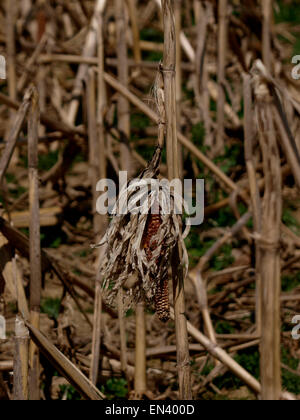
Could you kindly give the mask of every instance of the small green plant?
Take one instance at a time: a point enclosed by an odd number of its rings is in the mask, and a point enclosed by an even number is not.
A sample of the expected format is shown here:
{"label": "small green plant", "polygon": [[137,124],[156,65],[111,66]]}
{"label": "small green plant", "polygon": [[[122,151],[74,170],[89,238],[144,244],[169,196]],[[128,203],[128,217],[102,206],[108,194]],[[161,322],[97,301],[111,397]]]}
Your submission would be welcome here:
{"label": "small green plant", "polygon": [[233,326],[228,322],[224,321],[217,321],[215,329],[217,334],[231,334],[235,332],[235,330]]}
{"label": "small green plant", "polygon": [[231,169],[238,165],[244,165],[244,152],[243,147],[239,144],[235,144],[230,147],[226,146],[224,155],[216,158],[214,159],[215,163],[219,164],[222,171],[228,174],[230,173]]}
{"label": "small green plant", "polygon": [[300,6],[298,0],[291,0],[289,3],[288,8],[285,1],[283,0],[278,0],[277,3],[278,7],[275,10],[275,19],[276,23],[284,22],[288,22],[293,24],[298,25],[298,24],[300,20]]}
{"label": "small green plant", "polygon": [[125,399],[128,393],[128,386],[127,381],[123,378],[109,378],[105,385],[101,387],[101,391],[105,394],[108,400],[119,399]]}
{"label": "small green plant", "polygon": [[204,147],[204,150],[202,149],[205,136],[205,128],[203,123],[201,122],[192,127],[192,140],[195,145],[199,146],[202,151],[206,151],[206,147]]}
{"label": "small green plant", "polygon": [[60,312],[61,302],[61,300],[57,298],[47,298],[43,300],[41,306],[41,312],[46,314],[50,317],[48,318],[56,319],[57,321]]}
{"label": "small green plant", "polygon": [[190,261],[190,266],[194,266],[205,253],[213,244],[215,240],[207,240],[202,242],[200,239],[199,231],[197,227],[193,227],[190,233],[185,242],[187,249],[189,253]]}
{"label": "small green plant", "polygon": [[62,238],[60,237],[57,238],[51,243],[50,248],[56,249],[60,246],[62,242]]}
{"label": "small green plant", "polygon": [[150,126],[151,125],[150,120],[148,117],[140,113],[132,113],[131,116],[131,125],[132,129],[137,129],[142,130]]}
{"label": "small green plant", "polygon": [[45,227],[41,228],[41,244],[42,248],[51,248],[56,249],[62,244],[66,242],[67,238],[67,236],[58,225],[54,227]]}
{"label": "small green plant", "polygon": [[61,385],[59,386],[60,390],[59,396],[61,400],[67,392],[67,400],[81,400],[81,397],[79,393],[70,385]]}
{"label": "small green plant", "polygon": [[[39,155],[38,162],[38,169],[41,171],[47,171],[51,169],[57,162],[58,161],[59,151],[51,151],[48,153]],[[28,159],[27,155],[23,155],[25,156],[20,156],[20,162],[22,167],[28,168]]]}
{"label": "small green plant", "polygon": [[[277,5],[275,9],[275,22],[280,23],[284,22],[286,26],[287,22],[295,27],[291,29],[291,31],[296,40],[294,44],[294,55],[298,54],[300,49],[300,37],[298,29],[297,31],[297,26],[300,20],[300,6],[298,0],[291,0],[288,5],[288,8],[284,0],[278,0]],[[284,41],[289,44],[292,44],[293,42],[290,37],[288,38],[283,35],[278,35],[278,38],[282,41]]]}
{"label": "small green plant", "polygon": [[282,289],[284,292],[288,292],[293,290],[297,287],[300,286],[300,272],[295,273],[297,274],[291,275],[287,275],[282,277]]}
{"label": "small green plant", "polygon": [[295,233],[298,235],[300,235],[300,225],[293,215],[292,214],[291,209],[289,209],[285,208],[283,211],[282,222],[288,227]]}
{"label": "small green plant", "polygon": [[211,264],[212,268],[216,271],[220,271],[228,267],[234,262],[234,258],[232,255],[232,246],[228,244],[225,244],[221,249],[220,255],[213,257],[212,260]]}
{"label": "small green plant", "polygon": [[6,173],[5,178],[6,178],[6,182],[9,183],[16,183],[17,181],[17,180],[14,174]]}
{"label": "small green plant", "polygon": [[[300,395],[300,377],[295,374],[294,374],[283,368],[282,371],[282,380],[283,388],[296,395]],[[297,359],[291,356],[290,352],[287,348],[283,347],[282,350],[282,360],[283,364],[284,364],[290,368],[295,371],[300,371],[298,370],[299,364],[299,359]]]}
{"label": "small green plant", "polygon": [[160,42],[162,43],[164,41],[163,32],[154,28],[148,27],[150,28],[143,28],[140,32],[140,36],[141,40],[153,42]]}
{"label": "small green plant", "polygon": [[74,256],[82,258],[86,258],[87,257],[92,253],[92,250],[90,249],[85,249],[81,251],[79,251],[74,253]]}
{"label": "small green plant", "polygon": [[15,184],[13,184],[9,189],[10,196],[15,199],[17,199],[23,194],[27,191],[26,188],[23,187]]}
{"label": "small green plant", "polygon": [[[260,359],[258,350],[248,349],[236,355],[234,358],[237,362],[257,379],[259,379],[260,371],[259,362],[260,364]],[[227,372],[224,376],[219,377],[214,380],[214,384],[220,389],[224,388],[229,389],[237,389],[244,385],[242,381],[230,372]]]}
{"label": "small green plant", "polygon": [[50,170],[57,162],[58,160],[58,151],[52,151],[47,154],[42,154],[39,156],[38,169],[42,171],[46,171]]}
{"label": "small green plant", "polygon": [[131,308],[127,310],[126,314],[126,318],[128,318],[134,315],[134,310]]}
{"label": "small green plant", "polygon": [[20,232],[24,234],[23,235],[27,236],[28,238],[29,236],[29,228],[20,228]]}
{"label": "small green plant", "polygon": [[[191,267],[195,266],[199,260],[206,252],[216,241],[213,239],[206,239],[203,241],[200,240],[199,232],[197,228],[192,228],[191,232],[185,242],[189,255],[190,259],[190,263]],[[212,257],[210,265],[214,270],[219,271],[226,268],[231,265],[234,261],[234,257],[232,255],[232,245],[227,244],[223,246],[216,256]]]}

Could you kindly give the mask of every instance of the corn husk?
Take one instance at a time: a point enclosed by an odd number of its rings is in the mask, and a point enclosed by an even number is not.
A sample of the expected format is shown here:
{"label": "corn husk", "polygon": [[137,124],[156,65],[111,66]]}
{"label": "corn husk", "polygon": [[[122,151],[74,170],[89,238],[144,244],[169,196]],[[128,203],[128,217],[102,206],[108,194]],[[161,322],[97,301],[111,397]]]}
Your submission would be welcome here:
{"label": "corn husk", "polygon": [[[182,220],[180,215],[176,214],[176,209],[182,205],[186,207],[182,197],[166,188],[162,187],[155,191],[150,189],[147,198],[141,197],[141,204],[136,215],[131,210],[131,199],[134,194],[136,202],[138,182],[133,182],[124,187],[120,193],[113,214],[119,207],[120,202],[124,199],[124,195],[128,193],[128,212],[124,214],[115,213],[103,239],[96,247],[107,244],[107,251],[100,267],[100,272],[103,278],[104,297],[110,305],[115,306],[117,301],[116,297],[119,289],[123,287],[126,291],[125,295],[125,308],[130,307],[132,303],[144,300],[152,303],[160,284],[167,278],[173,249],[179,242],[183,250],[183,258],[178,264],[184,265],[187,273],[188,263],[187,253],[183,239],[188,235],[189,226],[185,230],[184,234],[180,233]],[[158,199],[162,207],[169,205],[169,214],[160,213],[161,223],[157,233],[151,238],[151,243],[155,243],[155,249],[151,254],[151,259],[147,255],[142,245],[148,218]],[[157,179],[161,157],[161,150],[158,146],[149,165],[137,180],[148,180],[148,184]]]}

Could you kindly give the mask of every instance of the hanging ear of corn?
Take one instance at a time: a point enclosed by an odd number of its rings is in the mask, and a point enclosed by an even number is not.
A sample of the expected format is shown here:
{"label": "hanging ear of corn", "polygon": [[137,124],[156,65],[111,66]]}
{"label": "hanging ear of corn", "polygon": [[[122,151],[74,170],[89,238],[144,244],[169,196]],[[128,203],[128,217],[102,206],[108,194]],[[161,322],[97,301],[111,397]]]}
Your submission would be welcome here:
{"label": "hanging ear of corn", "polygon": [[168,276],[164,279],[159,281],[157,285],[157,291],[155,297],[155,310],[159,318],[162,322],[167,322],[170,318],[170,312],[169,291],[169,285]]}
{"label": "hanging ear of corn", "polygon": [[[180,218],[174,212],[174,205],[175,197],[171,192],[171,197],[164,197],[170,200],[170,214],[160,213],[160,197],[167,193],[162,189],[155,195],[150,189],[147,199],[144,203],[144,211],[138,213],[116,214],[112,220],[104,238],[98,246],[107,243],[107,251],[100,268],[103,279],[104,296],[108,303],[113,306],[116,304],[116,298],[118,291],[121,287],[127,290],[125,308],[129,307],[133,301],[137,302],[143,299],[155,304],[157,312],[161,320],[167,320],[169,316],[168,273],[172,251],[179,241],[184,249],[183,260],[178,263],[188,266],[188,261],[182,234],[180,228]],[[156,180],[158,173],[161,156],[161,148],[158,146],[150,163],[140,176],[139,180]],[[116,207],[122,198],[124,191],[128,193],[128,202],[136,192],[135,183],[128,185],[120,195]]]}
{"label": "hanging ear of corn", "polygon": [[[158,245],[154,239],[157,234],[159,230],[161,223],[161,219],[159,203],[155,202],[154,204],[153,213],[148,216],[148,219],[144,233],[143,242],[143,247],[145,251],[148,261],[151,261],[153,253]],[[157,280],[156,284],[155,303],[155,310],[159,318],[163,322],[167,322],[170,317],[169,292],[168,277],[168,273],[166,273],[165,277]],[[153,282],[155,282],[155,278],[153,278]],[[161,257],[159,255],[158,259]]]}

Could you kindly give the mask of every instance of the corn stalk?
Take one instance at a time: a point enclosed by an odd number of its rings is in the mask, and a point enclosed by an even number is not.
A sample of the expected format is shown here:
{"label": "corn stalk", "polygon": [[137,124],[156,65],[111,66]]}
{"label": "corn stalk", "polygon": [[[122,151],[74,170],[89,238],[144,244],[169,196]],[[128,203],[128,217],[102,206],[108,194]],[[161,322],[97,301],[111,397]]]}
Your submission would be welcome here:
{"label": "corn stalk", "polygon": [[280,158],[277,140],[278,137],[274,122],[274,97],[260,69],[260,63],[253,68],[253,80],[255,88],[256,112],[259,135],[259,140],[263,158],[263,168],[265,180],[265,188],[262,203],[262,221],[261,234],[257,233],[256,238],[261,254],[260,267],[261,271],[262,291],[261,300],[262,304],[261,323],[262,330],[261,347],[261,368],[262,400],[280,400],[281,390],[280,341],[281,328],[280,309],[281,276],[280,261],[280,231],[282,215],[282,182]]}
{"label": "corn stalk", "polygon": [[[168,173],[169,179],[179,178],[178,152],[177,129],[176,96],[176,77],[175,73],[176,63],[176,40],[174,11],[170,0],[163,0],[162,5],[164,25],[164,53],[163,66],[162,70],[164,78],[165,113],[166,117],[166,137],[167,157]],[[177,361],[179,380],[179,399],[187,400],[192,398],[191,391],[190,363],[187,328],[187,322],[185,314],[185,301],[183,272],[182,268],[178,266],[178,261],[181,261],[181,256],[182,250],[178,244],[173,252],[172,271],[176,334],[177,356]]]}
{"label": "corn stalk", "polygon": [[[28,120],[28,155],[29,177],[29,192],[30,214],[30,279],[30,317],[32,325],[39,329],[40,317],[41,289],[41,248],[40,244],[39,195],[38,164],[38,138],[39,116],[39,103],[37,90],[34,88]],[[30,344],[30,356],[29,387],[31,400],[39,400],[39,354],[37,349],[32,341]]]}

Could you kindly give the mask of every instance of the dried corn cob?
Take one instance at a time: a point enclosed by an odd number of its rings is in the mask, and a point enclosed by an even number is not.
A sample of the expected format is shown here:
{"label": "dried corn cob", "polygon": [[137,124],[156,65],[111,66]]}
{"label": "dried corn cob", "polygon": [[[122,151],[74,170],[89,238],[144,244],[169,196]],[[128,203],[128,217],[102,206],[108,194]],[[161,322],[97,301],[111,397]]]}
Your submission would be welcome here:
{"label": "dried corn cob", "polygon": [[[152,254],[155,249],[157,245],[155,241],[153,241],[154,236],[157,234],[161,224],[161,218],[159,212],[159,205],[157,201],[154,205],[153,212],[155,214],[150,214],[147,222],[143,240],[143,247],[145,251],[148,261],[152,260]],[[169,290],[168,278],[167,276],[163,279],[159,280],[155,296],[155,309],[157,314],[159,318],[162,322],[167,322],[170,317]]]}
{"label": "dried corn cob", "polygon": [[[180,235],[179,217],[175,217],[173,212],[175,196],[166,188],[160,187],[152,191],[148,191],[148,200],[143,201],[143,212],[136,214],[129,212],[125,214],[116,214],[113,218],[102,241],[94,247],[100,247],[107,243],[107,250],[101,263],[100,272],[103,277],[103,297],[110,306],[116,306],[118,291],[122,288],[128,290],[125,294],[126,308],[131,306],[134,302],[147,301],[155,304],[157,314],[163,322],[169,318],[168,282],[168,270],[170,266],[172,251],[179,242],[185,251],[184,238],[186,234]],[[141,174],[136,182],[131,182],[119,197],[115,207],[116,212],[126,193],[129,201],[140,187],[140,180],[157,180],[161,158],[161,147],[157,147],[152,159],[148,166]],[[162,212],[158,202],[166,202],[170,201],[170,213]],[[186,250],[178,264],[189,266]],[[153,206],[156,206],[156,215],[153,210]]]}
{"label": "dried corn cob", "polygon": [[170,317],[170,313],[169,292],[169,284],[167,276],[166,278],[159,283],[155,297],[155,309],[157,314],[159,318],[162,322],[166,322],[169,321]]}

